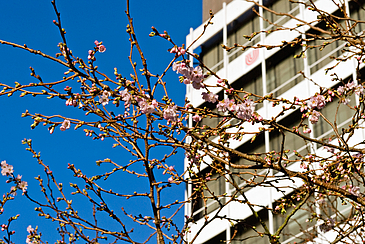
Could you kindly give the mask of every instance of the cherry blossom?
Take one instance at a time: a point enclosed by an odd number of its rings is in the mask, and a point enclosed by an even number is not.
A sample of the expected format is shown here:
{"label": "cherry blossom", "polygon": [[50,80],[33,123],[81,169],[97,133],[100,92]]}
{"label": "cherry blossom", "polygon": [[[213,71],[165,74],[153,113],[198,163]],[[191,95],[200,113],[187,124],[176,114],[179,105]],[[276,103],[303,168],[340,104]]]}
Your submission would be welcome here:
{"label": "cherry blossom", "polygon": [[177,120],[177,116],[176,111],[177,107],[176,105],[172,106],[173,105],[168,105],[163,111],[163,115],[164,119],[168,120],[170,122],[176,122]]}
{"label": "cherry blossom", "polygon": [[182,74],[184,78],[183,79],[184,84],[192,84],[193,87],[197,90],[205,86],[202,84],[203,78],[203,72],[200,66],[194,67],[196,68],[190,67],[184,62],[176,62],[174,63],[173,64],[173,71],[175,71],[178,73]]}
{"label": "cherry blossom", "polygon": [[21,181],[18,185],[19,188],[24,192],[26,192],[28,184],[26,181]]}
{"label": "cherry blossom", "polygon": [[217,105],[218,112],[219,111],[223,112],[230,111],[232,112],[235,111],[236,107],[235,101],[233,99],[225,98],[224,100],[219,102]]}
{"label": "cherry blossom", "polygon": [[27,228],[27,232],[30,233],[34,232],[34,227],[33,229],[31,225],[30,224]]}
{"label": "cherry blossom", "polygon": [[16,186],[11,186],[10,190],[10,194],[13,196],[16,196],[17,195],[16,190],[17,190]]}
{"label": "cherry blossom", "polygon": [[12,175],[13,171],[13,166],[6,163],[5,159],[4,161],[1,162],[1,170],[2,168],[1,174],[4,176],[8,176]]}
{"label": "cherry blossom", "polygon": [[250,120],[252,117],[253,112],[254,114],[255,108],[255,103],[250,99],[246,99],[244,102],[235,106],[235,109],[237,113],[236,116],[241,119],[244,120]]}
{"label": "cherry blossom", "polygon": [[345,92],[345,87],[343,86],[339,86],[337,89],[338,94],[341,95]]}
{"label": "cherry blossom", "polygon": [[317,96],[312,96],[309,101],[309,104],[308,105],[312,108],[322,109],[326,104],[326,100],[324,96],[322,95],[315,95]]}
{"label": "cherry blossom", "polygon": [[99,102],[104,106],[108,104],[109,102],[109,98],[111,95],[112,94],[108,91],[105,90],[103,91],[101,96],[99,96]]}
{"label": "cherry blossom", "polygon": [[359,96],[364,94],[364,90],[362,85],[357,85],[355,88],[355,94]]}
{"label": "cherry blossom", "polygon": [[66,131],[64,130],[69,129],[71,124],[69,120],[65,119],[62,124],[60,128],[61,131]]}
{"label": "cherry blossom", "polygon": [[314,110],[313,109],[312,115],[310,119],[310,122],[313,124],[317,123],[319,119],[320,115],[320,113],[318,111]]}
{"label": "cherry blossom", "polygon": [[311,133],[311,129],[307,127],[306,127],[304,128],[303,129],[303,133],[307,134]]}
{"label": "cherry blossom", "polygon": [[184,48],[180,47],[178,47],[174,46],[170,51],[170,53],[176,53],[177,55],[178,56],[183,55],[187,52],[186,51]]}
{"label": "cherry blossom", "polygon": [[97,50],[102,53],[106,51],[106,49],[104,45],[102,45],[102,42],[97,42],[99,41],[95,40],[94,43],[97,47]]}
{"label": "cherry blossom", "polygon": [[349,104],[351,100],[348,98],[343,98],[342,100],[341,98],[341,103],[343,103],[345,105]]}
{"label": "cherry blossom", "polygon": [[210,92],[209,93],[203,92],[202,94],[202,98],[206,101],[208,102],[215,103],[218,99],[218,95]]}
{"label": "cherry blossom", "polygon": [[139,97],[138,96],[137,101],[142,113],[146,114],[153,113],[158,104],[156,100],[154,100],[150,103],[144,98]]}
{"label": "cherry blossom", "polygon": [[200,118],[202,117],[197,114],[195,114],[192,118],[194,122],[198,122],[201,121],[202,118]]}
{"label": "cherry blossom", "polygon": [[98,51],[101,53],[105,52],[106,50],[105,46],[103,45],[99,45],[98,47]]}
{"label": "cherry blossom", "polygon": [[119,92],[122,98],[122,99],[125,103],[125,105],[126,107],[130,105],[132,100],[132,95],[127,91],[129,90],[125,89],[124,90]]}
{"label": "cherry blossom", "polygon": [[77,101],[71,98],[69,98],[66,102],[66,106],[72,106],[76,107],[77,105]]}

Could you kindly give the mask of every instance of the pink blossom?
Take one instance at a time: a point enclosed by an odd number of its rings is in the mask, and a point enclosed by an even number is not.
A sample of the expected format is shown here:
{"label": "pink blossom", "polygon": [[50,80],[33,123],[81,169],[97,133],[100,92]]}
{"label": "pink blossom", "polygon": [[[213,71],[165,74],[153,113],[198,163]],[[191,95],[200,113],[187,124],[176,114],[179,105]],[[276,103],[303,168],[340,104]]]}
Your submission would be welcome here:
{"label": "pink blossom", "polygon": [[[181,55],[184,55],[186,53],[186,50],[184,48],[181,48],[179,47],[179,53],[178,53],[179,55],[181,54]],[[181,53],[179,54],[179,53]]]}
{"label": "pink blossom", "polygon": [[76,107],[77,105],[77,101],[71,98],[69,98],[66,102],[66,106],[72,106]]}
{"label": "pink blossom", "polygon": [[168,182],[171,183],[173,182],[173,178],[172,175],[169,179],[168,177]]}
{"label": "pink blossom", "polygon": [[176,111],[177,107],[176,105],[172,106],[173,105],[168,105],[163,111],[163,116],[165,120],[166,118],[166,120],[174,122],[177,121],[177,116]]}
{"label": "pink blossom", "polygon": [[202,118],[197,114],[195,114],[192,118],[194,122],[198,122],[201,121]]}
{"label": "pink blossom", "polygon": [[304,128],[303,129],[303,133],[307,134],[311,133],[311,129],[307,127],[306,127]]}
{"label": "pink blossom", "polygon": [[209,93],[203,92],[202,94],[202,98],[206,101],[208,102],[215,103],[218,99],[218,95],[210,92]]}
{"label": "pink blossom", "polygon": [[255,103],[250,99],[246,99],[244,102],[235,106],[235,109],[237,113],[236,116],[241,119],[244,120],[250,120],[252,117],[253,112],[254,114],[255,108]]}
{"label": "pink blossom", "polygon": [[119,92],[122,98],[122,99],[125,103],[125,105],[126,107],[130,105],[131,104],[132,96],[128,91],[129,90],[125,89],[124,90]]}
{"label": "pink blossom", "polygon": [[144,98],[139,98],[141,97],[137,98],[138,104],[142,113],[146,114],[153,113],[158,104],[156,100],[155,100],[150,103]]}
{"label": "pink blossom", "polygon": [[302,112],[305,110],[309,109],[308,108],[305,104],[302,104],[300,110]]}
{"label": "pink blossom", "polygon": [[17,195],[16,190],[17,190],[15,186],[11,186],[10,191],[10,193],[12,196],[16,196]]}
{"label": "pink blossom", "polygon": [[320,115],[320,113],[318,111],[314,110],[313,109],[312,115],[310,119],[310,122],[313,124],[317,123],[319,119]]}
{"label": "pink blossom", "polygon": [[359,96],[364,94],[364,91],[362,90],[364,90],[362,85],[357,85],[355,88],[355,94]]}
{"label": "pink blossom", "polygon": [[26,181],[21,181],[18,185],[19,188],[24,192],[26,192],[28,184]]}
{"label": "pink blossom", "polygon": [[95,60],[94,55],[94,51],[93,50],[89,50],[88,53],[88,60]]}
{"label": "pink blossom", "polygon": [[341,103],[343,103],[345,105],[349,104],[350,101],[352,101],[348,98],[343,98],[342,100],[341,98]]}
{"label": "pink blossom", "polygon": [[99,45],[98,48],[99,52],[102,53],[106,51],[106,49],[104,45]]}
{"label": "pink blossom", "polygon": [[347,89],[347,90],[351,90],[355,88],[356,86],[354,82],[350,82],[345,85]]}
{"label": "pink blossom", "polygon": [[341,95],[345,92],[345,87],[343,86],[339,86],[337,90],[338,94]]}
{"label": "pink blossom", "polygon": [[4,161],[1,162],[1,170],[2,168],[1,174],[4,176],[8,176],[12,174],[13,172],[13,166],[6,163],[5,159]]}
{"label": "pink blossom", "polygon": [[167,168],[171,171],[175,171],[174,166],[170,166]]}
{"label": "pink blossom", "polygon": [[156,109],[158,105],[158,103],[154,98],[151,103]]}
{"label": "pink blossom", "polygon": [[71,124],[69,120],[65,119],[62,124],[60,128],[61,131],[66,131],[64,130],[69,129]]}
{"label": "pink blossom", "polygon": [[177,53],[178,51],[177,47],[175,45],[172,49],[171,47],[170,53]]}
{"label": "pink blossom", "polygon": [[178,47],[174,46],[170,51],[170,53],[175,53],[178,55],[176,56],[184,55],[186,52],[186,50],[181,47]]}
{"label": "pink blossom", "polygon": [[224,112],[229,111],[233,112],[235,110],[236,106],[235,101],[233,99],[225,98],[224,100],[219,102],[217,105],[218,112],[219,111]]}
{"label": "pink blossom", "polygon": [[358,186],[354,186],[350,188],[349,191],[350,193],[356,196],[359,196],[360,194],[360,187]]}
{"label": "pink blossom", "polygon": [[199,89],[205,86],[202,84],[203,78],[203,72],[200,66],[195,67],[195,68],[187,66],[188,65],[184,62],[176,62],[174,63],[173,64],[173,71],[175,71],[178,73],[182,74],[184,78],[183,79],[184,84],[193,84],[191,85],[195,88],[193,89]]}
{"label": "pink blossom", "polygon": [[95,39],[94,43],[97,47],[100,43],[96,40]]}
{"label": "pink blossom", "polygon": [[104,106],[108,104],[109,102],[109,96],[111,96],[111,93],[108,91],[105,90],[103,91],[101,96],[99,96],[99,103],[100,103]]}
{"label": "pink blossom", "polygon": [[309,104],[308,105],[312,108],[322,109],[326,104],[326,101],[324,96],[322,95],[315,95],[317,96],[312,96],[309,101]]}
{"label": "pink blossom", "polygon": [[27,232],[29,233],[34,232],[34,227],[33,229],[31,225],[30,224],[27,228]]}

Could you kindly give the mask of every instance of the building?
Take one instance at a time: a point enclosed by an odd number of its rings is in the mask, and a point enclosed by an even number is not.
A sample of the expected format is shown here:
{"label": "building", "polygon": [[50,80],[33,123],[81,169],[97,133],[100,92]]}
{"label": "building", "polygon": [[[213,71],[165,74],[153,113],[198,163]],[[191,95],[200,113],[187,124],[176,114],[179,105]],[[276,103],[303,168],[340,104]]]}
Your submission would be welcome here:
{"label": "building", "polygon": [[[206,30],[205,34],[193,44],[189,51],[199,53],[204,63],[221,77],[227,79],[236,90],[242,88],[247,91],[261,95],[272,94],[276,96],[290,99],[294,97],[307,98],[319,91],[318,87],[308,80],[312,79],[324,87],[335,87],[339,85],[339,80],[331,80],[330,76],[325,74],[326,69],[335,65],[336,61],[329,57],[345,55],[341,51],[345,45],[338,41],[332,43],[320,52],[318,48],[306,51],[304,58],[292,58],[303,50],[303,46],[270,49],[248,49],[244,51],[237,49],[230,52],[223,51],[221,44],[233,46],[235,42],[246,46],[258,44],[280,44],[282,40],[292,40],[301,34],[294,31],[269,32],[275,27],[257,16],[253,11],[254,3],[242,0],[203,0],[203,24],[194,30],[190,28],[190,33],[186,38],[186,46],[190,45],[203,31],[204,25],[209,17],[208,13],[211,8],[215,14],[211,24]],[[234,227],[226,221],[217,219],[203,229],[194,243],[218,243],[235,237],[231,243],[252,243],[263,244],[269,243],[267,238],[245,238],[255,234],[255,231],[249,228]],[[290,222],[284,231],[280,239],[281,243],[304,243],[308,235],[317,243],[321,243],[325,234],[320,233],[317,226],[313,222],[305,223],[309,217],[306,211],[299,211],[295,216],[295,221]],[[269,152],[273,150],[280,150],[281,140],[279,133],[275,131],[271,133],[266,132],[256,138],[255,143],[250,143],[252,135],[245,135],[240,142],[236,141],[231,143],[231,147],[240,149],[246,152]],[[275,0],[271,1],[259,0],[258,2],[278,12],[289,13],[309,22],[315,20],[317,14],[301,5],[284,0]],[[203,224],[205,220],[203,211],[207,211],[209,216],[213,216],[218,205],[217,201],[210,200],[205,207],[203,203],[187,204],[185,214],[192,217],[196,220],[196,224],[192,225],[187,239],[191,240]],[[252,188],[246,192],[250,202],[272,208],[277,200],[283,198],[283,194],[269,188]],[[225,207],[220,214],[227,216],[233,216],[251,224],[259,226],[248,207],[237,204],[232,204]],[[324,153],[324,149],[309,145],[293,136],[287,135],[286,142],[286,148],[291,150],[290,158],[295,158],[293,150],[303,153],[307,152]],[[272,13],[261,8],[256,7],[257,12],[272,23],[289,27],[293,27],[298,24],[297,20],[284,16],[277,16]],[[355,63],[350,60],[339,65],[332,71],[344,80],[349,79],[357,79]],[[271,232],[282,223],[283,219],[280,215],[274,215],[271,211],[261,210],[258,206],[257,210],[268,226]],[[322,138],[332,133],[332,128],[323,121],[319,121],[311,130],[310,136],[314,138]],[[202,98],[200,92],[188,86],[186,96],[194,107],[210,107]],[[258,113],[266,118],[270,118],[278,113],[282,109],[265,102],[256,106]],[[352,115],[351,111],[347,109],[338,109],[337,123],[340,128],[344,127],[350,122]],[[211,183],[209,187],[219,194],[232,192],[230,185],[219,179]],[[302,116],[297,110],[282,117],[281,122],[289,128],[297,123]],[[352,17],[358,19],[365,19],[364,11],[359,11],[357,3],[345,1]],[[325,9],[330,13],[338,12],[338,7],[329,0],[317,0],[316,4],[319,9]],[[321,111],[329,120],[334,121],[337,102],[330,103]],[[204,119],[203,123],[214,126],[220,122],[218,118]],[[289,181],[279,183],[294,187],[299,187],[303,184],[299,180],[294,182]],[[255,36],[250,40],[243,37],[259,30],[267,30]],[[225,96],[220,88],[212,88],[211,91],[219,95],[221,99]],[[217,78],[210,76],[205,80],[205,84],[215,84]],[[362,130],[356,136],[355,140],[361,141],[365,138]],[[316,33],[307,27],[302,27],[302,33]],[[190,185],[187,189],[187,195],[191,195],[194,186]],[[209,158],[207,158],[202,170],[209,167]],[[364,24],[357,24],[357,31],[363,30]],[[253,131],[257,131],[257,126],[247,125]],[[292,191],[287,189],[285,194],[289,196]],[[289,167],[298,167],[298,163],[294,163]],[[345,207],[338,204],[337,208],[342,208],[347,211]],[[359,99],[353,99],[352,106]],[[192,126],[194,122],[190,120],[188,125]],[[301,71],[308,79],[304,79]]]}

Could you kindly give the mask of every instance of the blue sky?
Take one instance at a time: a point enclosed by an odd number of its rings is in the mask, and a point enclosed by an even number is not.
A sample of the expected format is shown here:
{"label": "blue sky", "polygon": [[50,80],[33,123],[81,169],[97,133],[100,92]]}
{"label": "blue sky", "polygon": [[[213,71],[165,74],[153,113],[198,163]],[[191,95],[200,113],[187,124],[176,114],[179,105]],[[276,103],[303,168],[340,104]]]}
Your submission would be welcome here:
{"label": "blue sky", "polygon": [[[103,142],[93,140],[84,136],[83,130],[62,132],[57,129],[51,136],[46,127],[40,126],[33,130],[29,127],[32,122],[29,118],[21,118],[21,113],[28,109],[31,113],[60,114],[68,116],[78,116],[79,110],[64,106],[64,101],[28,97],[20,98],[18,93],[9,98],[0,96],[1,111],[0,116],[0,161],[5,160],[14,166],[15,174],[20,174],[29,184],[29,191],[32,196],[39,197],[39,189],[34,177],[43,173],[41,168],[21,143],[22,138],[32,138],[35,150],[41,151],[42,158],[51,168],[60,182],[67,183],[74,180],[70,171],[66,169],[68,162],[91,174],[100,170],[94,162],[100,159],[109,158],[121,162],[124,152],[119,149],[111,149],[112,142],[107,140]],[[93,48],[95,40],[103,41],[108,51],[96,57],[99,70],[113,77],[113,70],[115,66],[126,77],[130,72],[130,66],[127,57],[129,53],[129,44],[126,32],[127,19],[125,13],[125,1],[67,0],[58,0],[57,5],[61,13],[62,23],[67,32],[67,41],[75,56],[86,59],[88,50]],[[173,57],[166,50],[172,46],[160,38],[150,38],[151,26],[155,26],[161,32],[166,30],[178,45],[183,44],[191,26],[195,28],[201,24],[202,15],[201,0],[172,1],[162,0],[152,1],[132,0],[131,5],[131,13],[134,19],[137,36],[146,56],[150,71],[160,74]],[[53,56],[59,50],[57,45],[61,40],[56,27],[52,22],[56,17],[50,1],[3,1],[0,10],[0,39],[26,45],[31,48],[38,49]],[[59,79],[66,70],[55,63],[11,47],[0,45],[0,82],[13,84],[16,80],[23,85],[35,81],[29,74],[31,65],[44,81],[54,81]],[[34,226],[38,225],[46,240],[53,241],[54,233],[53,226],[37,218],[33,210],[35,206],[27,202],[21,197],[17,197],[15,203],[6,206],[4,215],[0,215],[0,224],[5,223],[9,212],[22,214],[13,226],[17,233],[13,240],[17,244],[25,241],[26,232],[25,228],[30,224]],[[185,87],[178,82],[178,76],[171,72],[165,79],[171,95],[179,105],[183,103]],[[116,187],[125,190],[132,187],[137,190],[143,188],[132,179],[124,175],[119,178],[112,179]],[[143,200],[133,201],[124,206],[134,214],[144,211]],[[179,153],[172,164],[181,172],[183,163],[183,154]],[[182,186],[166,197],[182,199],[184,187]],[[9,189],[11,185],[5,183],[6,177],[1,177],[0,182],[0,190],[3,192]],[[135,235],[145,236],[144,231],[136,228]],[[182,212],[180,218],[180,227],[183,222]]]}

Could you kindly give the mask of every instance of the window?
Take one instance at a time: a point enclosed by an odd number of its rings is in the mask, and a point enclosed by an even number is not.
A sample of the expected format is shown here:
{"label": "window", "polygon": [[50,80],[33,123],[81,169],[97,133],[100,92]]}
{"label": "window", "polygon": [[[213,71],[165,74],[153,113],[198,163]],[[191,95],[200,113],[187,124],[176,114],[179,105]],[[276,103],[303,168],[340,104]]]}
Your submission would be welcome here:
{"label": "window", "polygon": [[[358,20],[362,20],[362,22],[365,18],[365,12],[363,8],[365,7],[365,2],[362,0],[360,1],[353,1],[349,2],[350,11],[350,15],[352,19]],[[360,34],[365,28],[365,23],[357,23],[355,27],[352,31],[354,31],[354,34]],[[351,26],[356,22],[351,22],[350,24]]]}
{"label": "window", "polygon": [[300,47],[294,48],[288,46],[283,49],[267,60],[267,70],[266,76],[267,90],[268,94],[273,92],[275,97],[279,96],[292,87],[297,84],[303,79],[301,74],[297,73],[303,69],[303,62],[302,58],[294,58],[294,55],[299,55],[301,51]]}
{"label": "window", "polygon": [[206,244],[213,244],[226,243],[226,231],[223,231],[223,232],[209,240],[203,243]]}
{"label": "window", "polygon": [[[299,5],[290,1],[286,0],[279,0],[272,3],[270,3],[267,7],[270,9],[278,13],[287,13],[291,14],[295,16],[300,13],[299,12]],[[269,11],[264,10],[264,18],[268,20],[269,22],[264,21],[264,28],[268,30],[269,29],[274,29],[278,28],[268,22],[274,23],[280,26],[281,25],[285,24],[286,22],[290,20],[290,18],[286,16],[283,16],[277,15]]]}
{"label": "window", "polygon": [[[316,224],[316,221],[306,221],[309,220],[311,216],[311,213],[315,212],[314,206],[312,197],[307,202],[307,203],[302,206],[290,219],[288,223],[284,228],[280,236],[280,241],[285,243],[289,242],[290,243],[306,243],[311,240],[317,235],[315,229],[308,229]],[[285,198],[294,205],[285,209],[286,213],[283,214],[279,213],[274,213],[274,229],[277,230],[284,222],[289,213],[293,211],[295,207],[293,207],[298,203],[294,194],[290,196],[286,196]],[[274,205],[275,210],[275,204]]]}
{"label": "window", "polygon": [[[314,37],[316,40],[308,42],[308,46],[319,46],[307,49],[308,62],[311,74],[315,73],[317,71],[322,68],[334,60],[329,57],[338,57],[342,55],[342,50],[344,46],[344,42],[339,40],[331,40],[319,39],[315,36],[322,36],[324,38],[329,36],[314,30],[309,30],[306,38],[310,38]],[[321,22],[316,26],[326,31],[325,23]],[[345,22],[336,20],[339,26],[345,26]],[[340,16],[337,10],[334,14],[334,16]],[[330,43],[324,46],[323,45],[324,43]]]}
{"label": "window", "polygon": [[222,68],[223,68],[224,63],[223,62],[223,53],[224,51],[221,45],[222,45],[222,39],[223,41],[222,33],[219,34],[219,35],[213,38],[217,41],[211,41],[201,47],[202,51],[200,56],[201,56],[203,63],[214,72],[216,72]]}
{"label": "window", "polygon": [[225,192],[225,178],[218,173],[212,168],[208,167],[208,168],[198,173],[200,179],[206,179],[205,185],[201,182],[196,182],[193,186],[193,191],[197,191],[196,197],[192,204],[193,210],[193,216],[194,220],[197,220],[212,212],[218,208],[220,203],[224,204],[224,198],[220,198],[219,201],[213,198],[217,197],[217,198]]}
{"label": "window", "polygon": [[[262,182],[265,179],[261,176],[257,176],[264,170],[246,169],[236,169],[230,166],[230,170],[232,173],[232,178],[234,179],[238,186],[243,187],[243,192],[252,188],[244,187],[242,185],[249,184],[253,184]],[[252,143],[249,141],[242,145],[236,150],[246,153],[254,153],[259,156],[260,153],[265,154],[265,148],[264,133],[260,133]],[[255,163],[242,158],[237,156],[232,159],[232,163],[240,165],[254,165]],[[230,186],[234,191],[234,186],[230,184]]]}
{"label": "window", "polygon": [[[289,132],[284,132],[285,136],[284,149],[286,150],[290,150],[287,158],[293,160],[295,159],[295,155],[293,153],[294,149],[300,152],[300,150],[309,150],[309,148],[307,149],[305,140],[293,133]],[[298,126],[301,120],[302,113],[298,109],[296,111],[289,115],[285,118],[278,122],[280,124],[290,129],[294,127]],[[269,135],[270,139],[270,150],[273,151],[279,152],[281,151],[283,135],[277,130],[273,130]],[[308,124],[307,120],[303,123]],[[289,155],[292,155],[291,158]]]}
{"label": "window", "polygon": [[[237,20],[235,23],[234,21],[233,26],[239,26],[239,27],[231,31],[228,35],[227,43],[231,48],[236,43],[241,45],[248,46],[257,44],[260,40],[260,36],[258,35],[257,35],[250,40],[247,39],[243,36],[250,36],[252,33],[260,31],[260,18],[251,10],[244,14],[246,15],[245,16],[246,20],[243,24],[239,24]],[[233,50],[228,54],[229,56],[229,63],[243,53],[242,49],[238,48]]]}
{"label": "window", "polygon": [[[258,232],[263,233],[264,233],[264,230],[262,226],[258,220],[252,215],[246,219],[241,222],[237,223],[232,229],[231,227],[231,234],[233,238],[231,242],[229,243],[234,244],[249,244],[253,243],[258,244],[269,244],[269,238],[266,236],[259,236]],[[269,227],[268,214],[268,210],[264,209],[260,211],[259,210],[258,214],[263,222],[265,223],[267,227]]]}
{"label": "window", "polygon": [[[348,106],[341,103],[339,105],[339,99],[335,97],[334,97],[332,102],[326,104],[326,105],[322,110],[318,111],[323,114],[323,116],[327,118],[331,123],[334,123],[336,117],[336,121],[338,127],[338,131],[340,135],[341,133],[341,128],[345,128],[348,123],[341,125],[343,123],[347,120],[353,116],[354,112],[353,110],[348,107]],[[316,124],[314,124],[313,129],[315,137],[318,137],[329,131],[333,129],[331,125],[326,122],[321,116]],[[352,106],[356,105],[355,98],[354,94],[350,98],[351,100],[349,104],[351,106]],[[339,108],[336,116],[336,111],[338,106],[339,106]]]}
{"label": "window", "polygon": [[[235,90],[242,90],[261,96],[263,95],[263,88],[261,70],[261,65],[259,65],[251,71],[233,83],[232,86]],[[262,102],[261,104],[256,104],[256,110],[257,110],[263,106]],[[250,99],[254,100],[255,102],[259,98],[252,96],[251,95]],[[247,93],[239,93],[238,95],[242,98]]]}

